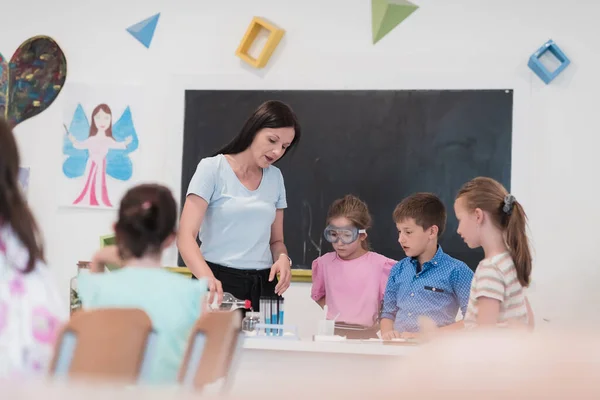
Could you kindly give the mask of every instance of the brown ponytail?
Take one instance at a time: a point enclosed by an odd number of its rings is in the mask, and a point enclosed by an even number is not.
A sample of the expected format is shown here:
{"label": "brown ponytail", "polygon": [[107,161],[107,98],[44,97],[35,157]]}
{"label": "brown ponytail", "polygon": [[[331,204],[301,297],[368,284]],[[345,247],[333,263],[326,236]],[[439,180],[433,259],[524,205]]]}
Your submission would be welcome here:
{"label": "brown ponytail", "polygon": [[22,271],[26,274],[34,270],[36,261],[44,261],[44,252],[41,238],[38,227],[21,190],[18,177],[20,161],[18,149],[12,131],[4,119],[0,118],[0,225],[6,224],[10,226],[29,253],[28,263]]}
{"label": "brown ponytail", "polygon": [[532,270],[532,260],[526,230],[526,215],[523,208],[520,203],[514,201],[512,205],[512,211],[510,215],[507,215],[506,220],[505,232],[507,245],[515,265],[519,281],[523,287],[528,287],[530,282],[530,277]]}
{"label": "brown ponytail", "polygon": [[527,233],[527,217],[521,204],[514,199],[501,184],[493,179],[485,177],[478,177],[463,185],[457,194],[457,198],[463,198],[468,209],[472,211],[478,208],[488,213],[491,217],[493,223],[504,232],[506,244],[514,263],[520,284],[524,287],[529,287],[532,268],[532,260]]}

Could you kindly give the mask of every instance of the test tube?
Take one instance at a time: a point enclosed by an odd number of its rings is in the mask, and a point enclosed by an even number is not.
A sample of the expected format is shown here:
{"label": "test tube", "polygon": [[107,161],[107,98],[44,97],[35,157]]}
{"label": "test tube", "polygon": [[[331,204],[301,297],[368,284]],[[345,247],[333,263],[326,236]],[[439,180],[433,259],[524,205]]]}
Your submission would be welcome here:
{"label": "test tube", "polygon": [[[278,324],[281,324],[279,320],[280,306],[280,296],[277,296],[276,299],[276,312]],[[279,331],[280,333],[280,330]]]}
{"label": "test tube", "polygon": [[[267,322],[266,315],[267,317],[266,308],[266,300],[264,297],[260,297],[259,303],[261,319],[264,324],[268,323]],[[266,329],[261,329],[259,333],[260,334],[265,333],[266,335]]]}
{"label": "test tube", "polygon": [[[269,297],[268,297],[266,298],[265,299],[265,324],[269,325],[270,324],[272,323],[271,318],[271,302]],[[266,335],[269,336],[271,335],[271,329],[269,328],[265,328],[266,330]]]}
{"label": "test tube", "polygon": [[[282,325],[284,324],[284,299],[282,296],[279,300],[279,310],[278,323]],[[279,331],[281,336],[283,335],[283,329],[282,329]]]}
{"label": "test tube", "polygon": [[[278,323],[278,318],[277,297],[271,297],[271,316],[272,324],[277,325]],[[274,330],[273,334],[276,335],[279,330]]]}

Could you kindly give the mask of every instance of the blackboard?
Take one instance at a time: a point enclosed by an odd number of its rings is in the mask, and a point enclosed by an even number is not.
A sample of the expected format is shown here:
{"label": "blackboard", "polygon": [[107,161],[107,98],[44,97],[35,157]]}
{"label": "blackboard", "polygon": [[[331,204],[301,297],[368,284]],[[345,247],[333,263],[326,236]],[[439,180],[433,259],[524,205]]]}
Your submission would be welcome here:
{"label": "blackboard", "polygon": [[234,137],[255,108],[266,100],[275,99],[288,103],[296,112],[303,130],[302,140],[298,147],[276,165],[282,170],[286,185],[288,205],[284,220],[285,243],[296,268],[309,268],[315,258],[332,249],[322,236],[328,206],[336,199],[348,193],[356,194],[368,204],[373,218],[373,227],[368,234],[373,250],[397,260],[405,257],[397,241],[397,231],[391,215],[396,204],[411,193],[425,191],[436,193],[445,204],[448,212],[447,228],[440,241],[446,253],[465,261],[473,270],[482,257],[481,250],[470,250],[456,233],[457,223],[453,210],[454,198],[461,185],[476,176],[488,176],[500,181],[510,191],[513,90],[296,90],[274,91],[222,90],[187,90],[185,94],[185,112],[181,199],[183,205],[189,182],[200,159],[211,155]]}

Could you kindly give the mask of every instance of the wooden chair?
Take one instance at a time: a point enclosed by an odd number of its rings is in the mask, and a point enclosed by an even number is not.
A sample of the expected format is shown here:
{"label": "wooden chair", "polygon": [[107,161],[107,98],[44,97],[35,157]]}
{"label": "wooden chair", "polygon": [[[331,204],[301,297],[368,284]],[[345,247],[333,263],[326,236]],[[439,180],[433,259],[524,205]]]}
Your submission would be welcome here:
{"label": "wooden chair", "polygon": [[152,354],[156,337],[153,333],[151,320],[145,312],[139,309],[114,309],[81,310],[74,314],[62,330],[57,341],[53,358],[49,370],[52,377],[82,378],[87,379],[129,383],[135,383],[144,377],[151,362]]}
{"label": "wooden chair", "polygon": [[223,377],[223,385],[221,389],[225,391],[229,389],[233,381],[238,359],[243,343],[243,332],[241,332],[241,316],[239,310],[232,312],[207,312],[200,317],[195,324],[190,336],[187,348],[179,375],[178,380],[181,385],[201,391],[207,385],[216,382]]}

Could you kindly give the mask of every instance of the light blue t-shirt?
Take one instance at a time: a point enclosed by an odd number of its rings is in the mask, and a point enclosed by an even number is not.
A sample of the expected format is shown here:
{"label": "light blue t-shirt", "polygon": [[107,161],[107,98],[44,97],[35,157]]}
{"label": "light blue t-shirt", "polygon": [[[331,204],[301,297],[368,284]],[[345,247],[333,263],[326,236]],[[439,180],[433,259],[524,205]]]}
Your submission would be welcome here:
{"label": "light blue t-shirt", "polygon": [[78,290],[83,309],[106,308],[135,308],[144,310],[150,318],[157,336],[154,357],[151,367],[150,378],[151,384],[172,384],[177,382],[177,377],[184,355],[192,328],[201,313],[202,301],[207,292],[206,279],[194,280],[158,267],[139,267],[123,267],[110,273],[80,273],[77,279]]}
{"label": "light blue t-shirt", "polygon": [[241,183],[224,155],[219,155],[202,159],[198,165],[188,187],[187,195],[196,194],[208,202],[208,207],[199,234],[202,254],[207,261],[232,268],[243,269],[266,269],[272,267],[273,259],[270,248],[271,227],[275,219],[276,210],[287,208],[286,194],[283,177],[280,170],[273,165],[263,169],[262,179],[258,188],[252,191],[248,189]]}

